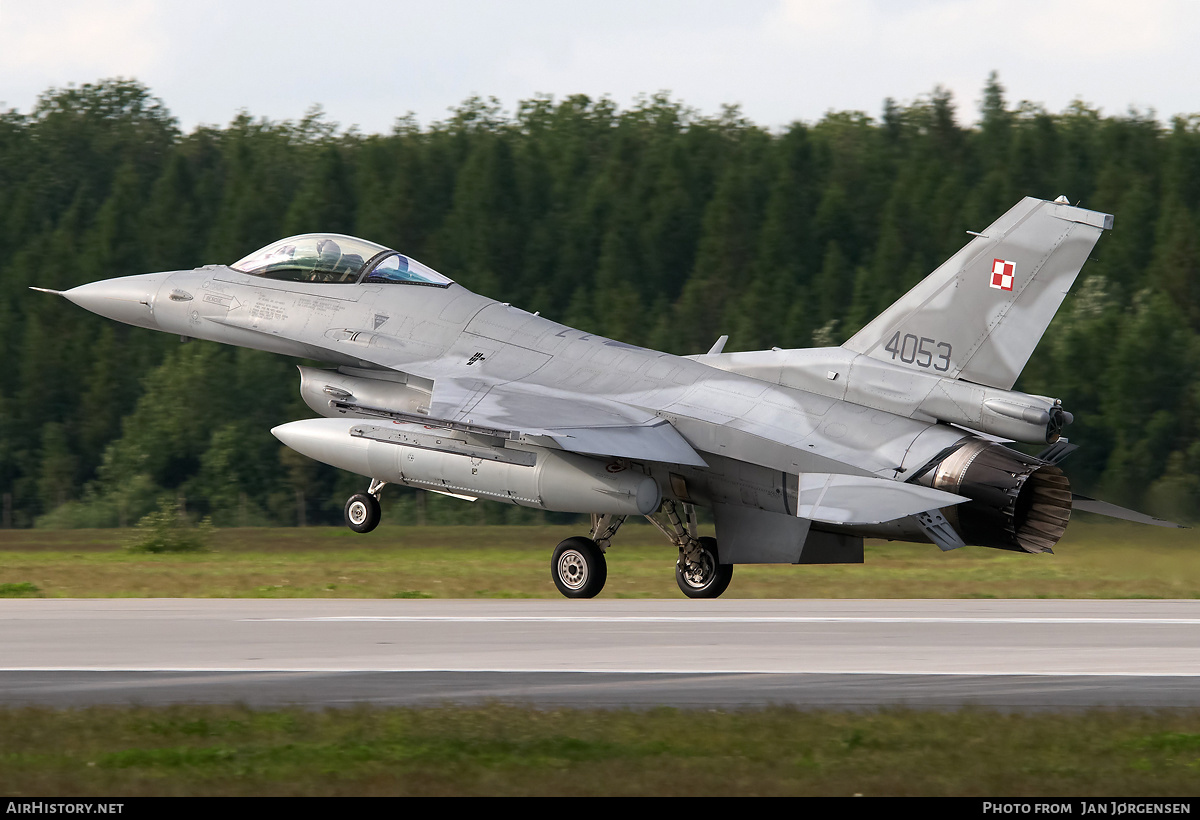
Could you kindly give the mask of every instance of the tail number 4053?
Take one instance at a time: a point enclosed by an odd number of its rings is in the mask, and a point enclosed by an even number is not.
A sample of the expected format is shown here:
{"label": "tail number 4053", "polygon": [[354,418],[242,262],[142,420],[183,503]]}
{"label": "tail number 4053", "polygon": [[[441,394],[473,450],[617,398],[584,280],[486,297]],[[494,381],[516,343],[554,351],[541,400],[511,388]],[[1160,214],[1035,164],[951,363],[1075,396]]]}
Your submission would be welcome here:
{"label": "tail number 4053", "polygon": [[897,330],[884,349],[892,354],[892,360],[898,359],[905,364],[914,364],[923,368],[932,368],[937,371],[944,372],[950,369],[952,350],[951,344],[926,337],[918,337],[912,334],[903,335]]}

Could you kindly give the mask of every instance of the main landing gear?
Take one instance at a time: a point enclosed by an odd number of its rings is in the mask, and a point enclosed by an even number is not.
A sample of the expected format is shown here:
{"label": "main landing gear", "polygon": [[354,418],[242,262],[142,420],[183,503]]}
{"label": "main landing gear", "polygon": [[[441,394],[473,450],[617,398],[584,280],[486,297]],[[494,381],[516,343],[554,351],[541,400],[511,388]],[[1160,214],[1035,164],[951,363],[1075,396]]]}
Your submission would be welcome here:
{"label": "main landing gear", "polygon": [[346,525],[352,530],[358,533],[369,533],[377,527],[381,519],[381,511],[379,497],[382,490],[386,483],[373,478],[367,493],[359,493],[352,496],[347,500],[344,512]]}
{"label": "main landing gear", "polygon": [[[666,500],[659,512],[645,517],[658,528],[678,547],[679,555],[676,566],[676,581],[682,592],[690,598],[717,598],[727,589],[732,579],[733,564],[721,564],[716,538],[695,536],[697,524],[694,506],[684,504],[682,518],[674,502]],[[551,563],[552,578],[559,591],[568,598],[592,598],[600,592],[607,578],[605,552],[626,517],[622,516],[593,514],[590,536],[567,538],[555,549]]]}
{"label": "main landing gear", "polygon": [[567,598],[592,598],[601,591],[607,579],[607,568],[604,553],[592,538],[574,537],[562,541],[555,550],[552,560],[552,572],[555,584],[560,592]]}
{"label": "main landing gear", "polygon": [[676,581],[681,591],[690,598],[717,598],[728,588],[732,578],[733,564],[721,564],[716,539],[709,537],[695,537],[698,527],[694,505],[684,504],[682,518],[674,501],[665,501],[659,513],[645,517],[656,526],[677,546],[679,553],[676,565]]}
{"label": "main landing gear", "polygon": [[695,540],[695,545],[689,550],[682,549],[676,567],[676,578],[678,586],[689,598],[715,598],[720,596],[730,584],[733,572],[733,564],[720,564],[716,538],[702,537]]}
{"label": "main landing gear", "polygon": [[613,536],[625,520],[625,516],[593,514],[590,537],[572,537],[561,542],[554,551],[551,564],[552,577],[557,588],[566,598],[593,598],[600,592],[607,580],[607,567],[605,553]]}

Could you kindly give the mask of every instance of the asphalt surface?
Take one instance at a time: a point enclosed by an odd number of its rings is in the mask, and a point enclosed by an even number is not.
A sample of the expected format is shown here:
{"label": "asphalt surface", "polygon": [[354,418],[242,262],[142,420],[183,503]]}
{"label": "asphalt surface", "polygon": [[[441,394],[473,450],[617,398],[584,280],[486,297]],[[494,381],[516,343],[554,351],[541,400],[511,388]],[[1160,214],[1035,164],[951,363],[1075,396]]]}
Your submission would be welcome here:
{"label": "asphalt surface", "polygon": [[239,703],[257,706],[429,705],[504,702],[541,706],[735,708],[775,704],[857,709],[897,706],[951,708],[965,705],[1018,710],[1132,706],[1144,708],[1200,707],[1200,601],[1096,600],[592,600],[424,600],[0,599],[0,704],[66,706],[101,704]]}

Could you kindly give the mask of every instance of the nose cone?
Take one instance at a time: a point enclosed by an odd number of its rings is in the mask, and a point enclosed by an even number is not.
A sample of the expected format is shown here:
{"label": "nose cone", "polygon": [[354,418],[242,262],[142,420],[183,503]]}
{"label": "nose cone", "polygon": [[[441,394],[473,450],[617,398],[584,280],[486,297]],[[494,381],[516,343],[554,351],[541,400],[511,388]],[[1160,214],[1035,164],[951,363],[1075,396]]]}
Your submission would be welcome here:
{"label": "nose cone", "polygon": [[299,420],[272,428],[271,433],[288,447],[310,458],[336,467],[367,476],[372,475],[368,452],[371,442],[364,438],[352,436],[350,432],[355,425],[361,424],[362,420],[334,418]]}
{"label": "nose cone", "polygon": [[172,272],[164,272],[124,277],[85,284],[63,292],[62,296],[87,310],[110,319],[137,326],[152,329],[160,329],[154,318],[154,302],[159,289]]}

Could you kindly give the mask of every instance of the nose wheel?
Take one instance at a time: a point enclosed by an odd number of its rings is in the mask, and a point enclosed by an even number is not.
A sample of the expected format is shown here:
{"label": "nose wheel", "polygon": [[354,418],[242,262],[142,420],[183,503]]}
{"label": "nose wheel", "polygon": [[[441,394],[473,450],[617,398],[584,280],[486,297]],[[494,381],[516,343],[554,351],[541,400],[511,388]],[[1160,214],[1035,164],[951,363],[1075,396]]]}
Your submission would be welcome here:
{"label": "nose wheel", "polygon": [[347,500],[344,511],[345,524],[353,531],[359,533],[369,533],[377,527],[381,519],[381,510],[378,497],[385,483],[374,479],[367,493],[360,493],[352,496]]}
{"label": "nose wheel", "polygon": [[374,497],[367,494],[355,494],[348,499],[345,508],[345,522],[350,529],[358,533],[368,533],[375,529],[381,520],[381,511],[379,503]]}

